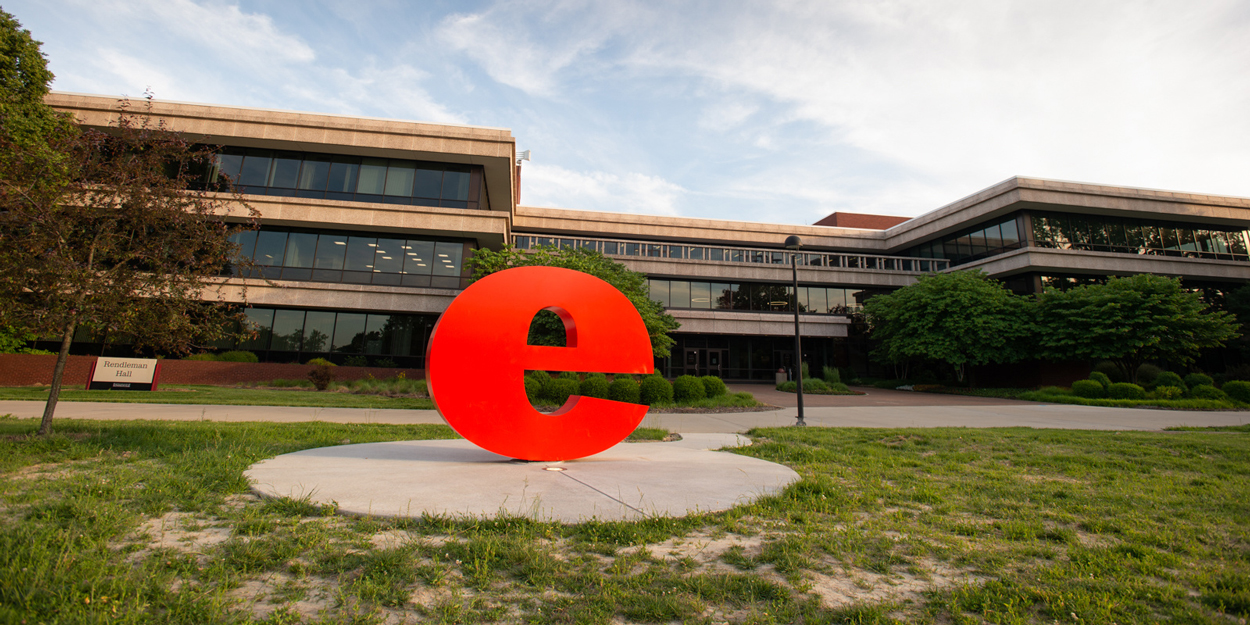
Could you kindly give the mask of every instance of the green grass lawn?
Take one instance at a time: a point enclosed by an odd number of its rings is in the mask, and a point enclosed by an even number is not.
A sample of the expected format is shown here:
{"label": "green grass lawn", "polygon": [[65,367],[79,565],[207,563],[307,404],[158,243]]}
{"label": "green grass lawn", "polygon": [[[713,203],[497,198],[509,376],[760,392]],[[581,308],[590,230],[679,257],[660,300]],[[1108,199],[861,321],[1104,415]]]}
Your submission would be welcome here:
{"label": "green grass lawn", "polygon": [[[296,388],[242,388],[201,385],[160,386],[163,390],[151,392],[63,389],[59,397],[63,401],[142,403],[225,405],[294,406],[380,409],[435,409],[430,399],[410,397],[389,397],[382,395],[341,392],[318,392],[313,390]],[[0,387],[0,400],[22,400],[47,401],[48,387]]]}
{"label": "green grass lawn", "polygon": [[34,420],[0,420],[0,622],[117,623],[478,623],[1099,623],[1236,623],[1250,614],[1250,433],[1243,430],[1130,433],[1016,429],[765,429],[751,432],[757,443],[738,452],[792,466],[803,478],[780,495],[716,514],[638,522],[592,522],[568,526],[516,518],[472,522],[430,517],[403,521],[341,517],[305,501],[257,499],[248,495],[242,472],[257,460],[304,448],[375,441],[450,437],[444,426],[239,423],[58,421],[52,439],[31,439]]}

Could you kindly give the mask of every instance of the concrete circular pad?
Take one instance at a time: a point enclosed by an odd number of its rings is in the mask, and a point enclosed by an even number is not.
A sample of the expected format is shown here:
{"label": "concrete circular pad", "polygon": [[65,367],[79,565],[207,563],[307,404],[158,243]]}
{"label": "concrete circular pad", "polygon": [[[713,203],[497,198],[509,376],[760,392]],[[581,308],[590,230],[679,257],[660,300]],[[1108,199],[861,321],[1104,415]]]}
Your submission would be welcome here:
{"label": "concrete circular pad", "polygon": [[733,434],[690,434],[677,443],[621,443],[597,455],[566,462],[521,462],[491,453],[466,440],[407,441],[325,447],[282,455],[253,465],[245,474],[258,494],[269,497],[309,498],[317,504],[336,503],[341,513],[393,517],[418,517],[426,514],[484,518],[505,515],[573,523],[589,520],[629,520],[723,510],[779,491],[800,478],[792,469],[772,462],[708,449],[749,444],[749,439]]}

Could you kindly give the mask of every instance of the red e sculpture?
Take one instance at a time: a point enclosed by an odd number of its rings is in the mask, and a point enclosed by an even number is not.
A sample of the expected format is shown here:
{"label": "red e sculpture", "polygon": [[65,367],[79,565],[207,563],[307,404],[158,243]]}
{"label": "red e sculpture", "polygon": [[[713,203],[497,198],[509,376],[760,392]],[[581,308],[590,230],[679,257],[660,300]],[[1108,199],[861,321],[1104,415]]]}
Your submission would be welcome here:
{"label": "red e sculpture", "polygon": [[[648,410],[647,406],[573,395],[558,411],[547,415],[534,409],[526,396],[523,377],[526,370],[650,374],[653,370],[653,355],[648,333],[635,307],[619,290],[602,280],[578,271],[548,267],[523,267],[506,270],[482,278],[464,290],[441,316],[429,341],[426,366],[429,392],[444,420],[463,437],[489,451],[516,459],[554,461],[580,458],[598,453],[622,441],[638,426]],[[536,313],[548,309],[562,318],[567,336],[566,347],[527,345],[529,328]]]}

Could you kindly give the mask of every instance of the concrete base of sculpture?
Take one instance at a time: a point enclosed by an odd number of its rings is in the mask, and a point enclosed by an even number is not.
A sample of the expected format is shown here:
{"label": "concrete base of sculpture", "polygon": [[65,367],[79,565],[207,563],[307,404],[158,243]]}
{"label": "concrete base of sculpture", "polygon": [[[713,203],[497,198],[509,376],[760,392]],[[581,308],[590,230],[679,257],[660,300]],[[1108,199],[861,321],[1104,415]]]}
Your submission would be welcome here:
{"label": "concrete base of sculpture", "polygon": [[712,449],[750,444],[749,439],[733,434],[691,434],[676,442],[621,443],[595,456],[564,462],[526,462],[513,460],[488,452],[465,440],[407,441],[325,447],[283,455],[255,464],[245,473],[258,494],[268,497],[308,498],[318,504],[336,503],[340,513],[389,517],[419,517],[425,514],[483,518],[514,516],[570,523],[592,520],[633,520],[651,517],[676,517],[694,513],[719,511],[778,492],[800,477],[792,470],[779,464]]}

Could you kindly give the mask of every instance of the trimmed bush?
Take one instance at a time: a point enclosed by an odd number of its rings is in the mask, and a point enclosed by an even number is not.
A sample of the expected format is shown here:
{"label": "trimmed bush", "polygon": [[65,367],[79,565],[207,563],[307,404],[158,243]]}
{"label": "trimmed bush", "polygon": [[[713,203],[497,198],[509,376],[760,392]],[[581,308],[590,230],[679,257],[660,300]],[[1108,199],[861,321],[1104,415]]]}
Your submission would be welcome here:
{"label": "trimmed bush", "polygon": [[198,353],[184,358],[182,360],[195,361],[216,361],[217,359],[216,355],[209,353]]}
{"label": "trimmed bush", "polygon": [[623,375],[618,375],[609,386],[608,393],[608,399],[615,401],[638,404],[640,397],[640,392],[639,383],[630,377]]}
{"label": "trimmed bush", "polygon": [[1071,388],[1073,395],[1086,398],[1103,398],[1106,394],[1106,389],[1099,381],[1092,380],[1078,380],[1072,383]]}
{"label": "trimmed bush", "polygon": [[700,400],[706,398],[706,391],[700,378],[689,375],[683,375],[676,378],[672,383],[673,393],[673,399],[678,402],[690,402]]}
{"label": "trimmed bush", "polygon": [[540,382],[532,376],[526,375],[524,378],[524,386],[527,397],[532,404],[539,401],[542,395],[543,388]]}
{"label": "trimmed bush", "polygon": [[564,379],[576,381],[580,383],[581,377],[575,372],[563,371],[558,374],[558,379]]}
{"label": "trimmed bush", "polygon": [[807,392],[823,394],[829,392],[829,386],[822,380],[818,378],[805,378],[803,381],[803,385],[805,393]]}
{"label": "trimmed bush", "polygon": [[586,373],[584,377],[585,379],[594,378],[598,378],[607,381],[607,377],[606,374],[599,372],[594,372],[590,373]]}
{"label": "trimmed bush", "polygon": [[1124,374],[1114,362],[1107,360],[1099,361],[1094,367],[1092,371],[1101,373],[1105,375],[1114,383],[1127,381]]}
{"label": "trimmed bush", "polygon": [[706,397],[711,398],[727,394],[727,388],[724,382],[718,376],[708,376],[703,376],[700,380],[704,387]]}
{"label": "trimmed bush", "polygon": [[349,356],[344,359],[344,366],[353,367],[368,367],[368,359],[362,355],[352,355],[354,356]]}
{"label": "trimmed bush", "polygon": [[841,383],[841,377],[837,368],[825,366],[822,370],[822,379],[828,384],[832,385]]}
{"label": "trimmed bush", "polygon": [[1145,387],[1154,385],[1155,379],[1164,371],[1156,366],[1148,364],[1144,364],[1138,367],[1137,374],[1137,380],[1139,384]]}
{"label": "trimmed bush", "polygon": [[776,386],[776,390],[786,392],[797,392],[797,382],[793,381],[788,381]]}
{"label": "trimmed bush", "polygon": [[1200,384],[1192,387],[1190,393],[1194,398],[1201,399],[1207,399],[1227,401],[1229,395],[1212,385]]}
{"label": "trimmed bush", "polygon": [[1232,380],[1225,383],[1221,389],[1225,393],[1232,398],[1240,402],[1250,403],[1250,382],[1239,380]]}
{"label": "trimmed bush", "polygon": [[604,399],[608,399],[609,385],[604,375],[600,374],[597,378],[592,374],[580,383],[578,394],[585,397],[590,397]]}
{"label": "trimmed bush", "polygon": [[657,403],[670,403],[673,401],[674,391],[672,384],[659,375],[651,375],[643,378],[640,383],[639,394],[639,403],[646,405],[654,405]]}
{"label": "trimmed bush", "polygon": [[307,365],[322,366],[333,367],[338,366],[332,362],[323,358],[313,358],[306,362]]}
{"label": "trimmed bush", "polygon": [[1163,372],[1154,378],[1152,382],[1145,385],[1147,389],[1152,390],[1159,387],[1173,387],[1180,388],[1183,393],[1187,391],[1187,387],[1178,374],[1171,372]]}
{"label": "trimmed bush", "polygon": [[578,381],[562,377],[554,380],[544,388],[544,399],[558,406],[564,405],[570,396],[579,394],[580,384]]}
{"label": "trimmed bush", "polygon": [[318,364],[313,370],[309,372],[307,377],[318,391],[326,391],[334,377],[334,366],[331,362],[330,364]]}
{"label": "trimmed bush", "polygon": [[1098,382],[1105,390],[1112,383],[1111,379],[1106,374],[1096,371],[1090,373],[1089,380]]}
{"label": "trimmed bush", "polygon": [[1167,385],[1169,386],[1157,386],[1152,392],[1155,398],[1159,399],[1172,400],[1183,398],[1186,392],[1183,388]]}
{"label": "trimmed bush", "polygon": [[829,384],[830,390],[836,394],[853,394],[853,392],[846,384],[838,382],[838,383]]}
{"label": "trimmed bush", "polygon": [[1107,389],[1108,397],[1115,399],[1145,399],[1145,391],[1142,387],[1135,384],[1127,383],[1114,383]]}
{"label": "trimmed bush", "polygon": [[256,354],[249,351],[236,351],[223,352],[217,358],[218,361],[227,362],[259,363],[259,359]]}
{"label": "trimmed bush", "polygon": [[1187,388],[1192,389],[1198,386],[1214,386],[1214,381],[1212,377],[1202,373],[1195,372],[1185,376],[1183,380]]}

